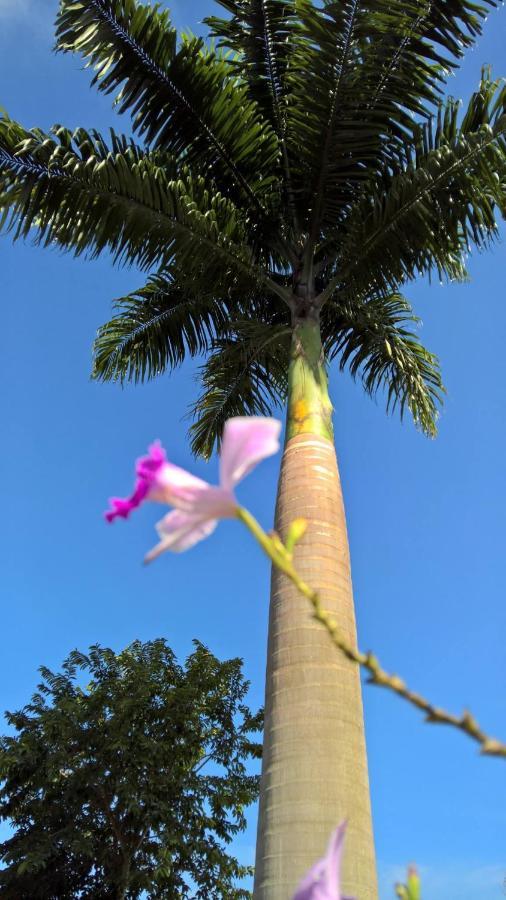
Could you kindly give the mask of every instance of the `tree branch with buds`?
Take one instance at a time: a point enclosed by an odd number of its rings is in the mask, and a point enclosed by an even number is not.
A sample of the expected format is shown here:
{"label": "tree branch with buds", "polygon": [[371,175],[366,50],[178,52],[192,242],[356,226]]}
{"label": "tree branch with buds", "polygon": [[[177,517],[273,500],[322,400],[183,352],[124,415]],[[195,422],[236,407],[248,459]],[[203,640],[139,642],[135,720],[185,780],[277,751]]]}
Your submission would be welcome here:
{"label": "tree branch with buds", "polygon": [[308,523],[303,519],[296,519],[290,527],[285,545],[276,532],[266,533],[248,510],[240,507],[237,511],[237,516],[249,530],[274,565],[286,575],[302,595],[306,597],[312,606],[314,618],[325,627],[334,645],[350,660],[354,662],[369,673],[368,683],[388,689],[409,703],[425,713],[425,721],[431,724],[445,724],[459,730],[478,743],[482,754],[506,758],[506,745],[488,735],[482,730],[474,716],[468,711],[464,711],[460,716],[450,713],[435,705],[418,693],[411,690],[398,675],[389,673],[383,668],[375,655],[370,652],[364,653],[354,647],[343,635],[333,617],[323,609],[318,593],[305,582],[297,572],[293,562],[293,554],[296,544],[303,537]]}

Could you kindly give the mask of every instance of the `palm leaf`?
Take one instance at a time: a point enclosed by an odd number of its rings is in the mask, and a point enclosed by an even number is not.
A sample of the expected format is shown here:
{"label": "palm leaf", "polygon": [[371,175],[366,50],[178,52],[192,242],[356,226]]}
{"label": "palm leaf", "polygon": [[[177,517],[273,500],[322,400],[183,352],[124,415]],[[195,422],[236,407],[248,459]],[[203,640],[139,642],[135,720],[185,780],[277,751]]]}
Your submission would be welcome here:
{"label": "palm leaf", "polygon": [[286,399],[291,329],[289,325],[275,320],[267,324],[252,320],[232,322],[226,333],[215,341],[213,351],[201,371],[203,392],[191,411],[195,420],[190,430],[192,450],[196,454],[209,458],[215,446],[220,444],[222,431],[227,419],[234,416],[253,415],[270,415],[273,409]]}
{"label": "palm leaf", "polygon": [[151,145],[164,148],[193,167],[194,171],[212,172],[215,179],[235,188],[235,192],[254,209],[261,207],[260,197],[273,185],[273,170],[279,151],[275,133],[262,118],[256,104],[249,96],[245,85],[238,82],[226,57],[206,48],[200,38],[182,35],[179,45],[167,11],[161,11],[158,4],[146,5],[130,0],[61,0],[56,26],[57,50],[79,52],[94,70],[93,82],[103,93],[115,93],[120,112],[132,113],[134,129]]}
{"label": "palm leaf", "polygon": [[[220,284],[242,278],[250,288],[252,282],[271,283],[266,272],[256,261],[248,240],[244,217],[231,201],[212,189],[202,176],[193,176],[167,155],[144,153],[132,143],[112,135],[110,148],[99,134],[80,129],[73,133],[58,126],[49,135],[37,130],[28,131],[4,116],[0,121],[0,224],[7,224],[15,238],[33,235],[36,242],[46,245],[55,243],[74,252],[97,256],[105,249],[111,250],[116,262],[134,263],[144,270],[176,260],[180,270],[202,272],[209,283]],[[282,293],[282,288],[272,281],[274,293]]]}
{"label": "palm leaf", "polygon": [[295,165],[294,185],[302,209],[312,211],[306,216],[307,230],[316,238],[324,227],[336,225],[347,209],[357,188],[374,173],[379,173],[392,162],[401,160],[419,119],[428,117],[439,103],[444,82],[463,54],[481,32],[481,24],[488,10],[497,4],[494,0],[480,4],[459,0],[449,3],[444,0],[370,0],[364,4],[351,0],[326,2],[320,6],[305,0],[298,5],[299,26],[287,73],[288,152]]}
{"label": "palm leaf", "polygon": [[209,47],[193,36],[178,37],[161,5],[133,0],[60,0],[56,49],[82,55],[99,90],[113,96],[119,111],[129,114],[145,148],[115,134],[107,141],[96,132],[26,129],[0,116],[0,222],[14,235],[93,256],[109,251],[115,261],[157,272],[143,288],[117,301],[114,316],[96,336],[94,377],[104,380],[143,380],[178,365],[187,355],[211,354],[202,370],[203,393],[194,408],[193,448],[209,455],[229,415],[268,412],[286,393],[291,322],[309,312],[321,312],[325,352],[361,379],[370,395],[385,390],[389,409],[410,410],[417,425],[432,435],[443,390],[437,359],[419,344],[416,318],[398,289],[419,273],[465,279],[465,255],[472,246],[483,247],[495,238],[497,212],[506,213],[506,89],[486,75],[463,115],[454,101],[441,102],[445,79],[481,32],[483,19],[495,0],[217,0],[229,17],[207,19],[218,45]]}
{"label": "palm leaf", "polygon": [[151,278],[146,286],[125,297],[115,300],[116,315],[99,329],[94,347],[94,360],[93,377],[102,381],[132,381],[136,382],[155,377],[181,364],[187,355],[194,356],[210,350],[213,342],[230,320],[230,301],[192,294],[191,285],[187,283],[183,289],[177,277],[160,274]]}
{"label": "palm leaf", "polygon": [[388,412],[398,407],[402,419],[407,407],[416,423],[428,436],[435,437],[438,408],[444,393],[439,364],[436,356],[428,351],[420,344],[416,335],[408,326],[419,324],[419,320],[413,313],[409,302],[398,293],[387,297],[377,297],[355,304],[328,304],[324,311],[322,323],[322,333],[325,350],[329,361],[338,357],[341,370],[348,368],[354,378],[360,377],[367,393],[373,397],[382,389],[386,394]]}
{"label": "palm leaf", "polygon": [[285,76],[290,57],[291,44],[293,40],[295,17],[295,0],[217,0],[230,15],[226,18],[211,16],[203,20],[210,28],[211,36],[217,38],[220,45],[234,52],[233,65],[240,76],[248,85],[250,94],[258,104],[265,120],[269,121],[278,138],[283,158],[285,198],[291,221],[294,225],[295,205],[290,167],[286,142],[286,85]]}
{"label": "palm leaf", "polygon": [[273,128],[281,139],[284,132],[284,113],[283,104],[284,78],[290,55],[290,45],[295,19],[295,0],[218,0],[219,5],[223,6],[231,15],[227,18],[211,16],[203,20],[210,28],[211,36],[218,38],[219,43],[234,53],[233,66],[248,83],[252,94],[260,106],[263,116],[270,121]]}
{"label": "palm leaf", "polygon": [[458,120],[458,104],[451,100],[441,107],[436,122],[419,129],[406,166],[387,173],[367,188],[351,210],[345,226],[329,236],[319,249],[320,258],[336,253],[335,265],[336,273],[323,292],[324,298],[337,289],[351,295],[372,291],[387,293],[420,273],[429,274],[435,270],[440,278],[461,279],[467,277],[463,258],[472,246],[485,247],[497,235],[496,210],[506,212],[506,87],[485,77],[479,91],[473,95],[460,124]]}

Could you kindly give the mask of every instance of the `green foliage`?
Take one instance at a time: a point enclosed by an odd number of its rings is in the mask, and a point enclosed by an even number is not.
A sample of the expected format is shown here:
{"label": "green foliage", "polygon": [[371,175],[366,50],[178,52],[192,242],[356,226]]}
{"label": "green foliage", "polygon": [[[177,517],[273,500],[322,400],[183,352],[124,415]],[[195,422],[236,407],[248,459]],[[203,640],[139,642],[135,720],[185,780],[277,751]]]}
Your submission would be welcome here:
{"label": "green foliage", "polygon": [[320,249],[320,254],[335,253],[337,274],[329,285],[346,289],[350,293],[372,289],[380,293],[390,291],[421,274],[436,272],[438,277],[461,280],[467,277],[464,260],[472,245],[483,248],[496,236],[495,209],[506,213],[506,88],[500,81],[492,81],[485,71],[480,87],[472,98],[459,124],[459,105],[451,100],[439,109],[437,119],[418,129],[415,140],[409,148],[410,158],[403,167],[393,167],[358,197],[340,234],[328,237]]}
{"label": "green foliage", "polygon": [[284,113],[282,120],[299,221],[306,231],[316,233],[323,227],[333,227],[359,187],[372,175],[381,174],[392,160],[403,160],[416,131],[416,119],[427,119],[437,107],[447,77],[480,33],[483,19],[496,2],[473,3],[468,0],[434,0],[370,0],[366,2],[326,0],[323,4],[305,0],[296,3],[292,0],[217,0],[233,16],[231,23],[208,20],[224,45],[241,54],[242,72],[250,78],[253,69],[266,83],[273,72]]}
{"label": "green foliage", "polygon": [[474,247],[485,248],[497,235],[497,217],[506,213],[506,88],[487,71],[465,110],[444,95],[445,81],[480,35],[485,17],[498,0],[339,0],[218,0],[226,15],[209,17],[212,46],[191,35],[177,36],[166,9],[136,0],[59,0],[56,49],[79,54],[93,71],[92,84],[113,97],[116,109],[129,116],[142,147],[113,133],[107,142],[95,132],[27,131],[5,116],[0,119],[0,220],[15,235],[94,256],[108,250],[116,262],[133,264],[149,273],[146,286],[117,302],[114,318],[100,329],[95,346],[94,377],[106,380],[138,380],[156,376],[182,362],[186,355],[207,355],[192,433],[194,452],[210,454],[228,415],[270,411],[286,393],[287,329],[298,319],[321,311],[322,337],[329,356],[361,376],[368,393],[384,392],[388,409],[409,410],[422,431],[432,436],[443,390],[437,361],[405,325],[417,321],[403,297],[407,285],[420,275],[455,280],[467,278],[465,256]]}
{"label": "green foliage", "polygon": [[413,314],[410,304],[402,295],[394,294],[386,297],[378,296],[359,305],[329,304],[324,310],[324,339],[327,334],[326,350],[329,360],[338,355],[341,370],[348,366],[353,377],[360,376],[368,394],[374,396],[383,387],[387,396],[387,410],[399,404],[401,419],[407,406],[415,422],[427,434],[434,436],[438,404],[441,400],[444,390],[437,358],[420,344],[415,333],[409,330],[405,325],[417,325],[419,321]]}
{"label": "green foliage", "polygon": [[131,111],[134,129],[151,145],[162,147],[179,157],[184,156],[189,165],[230,181],[234,189],[256,208],[260,203],[259,197],[272,182],[274,165],[278,154],[278,145],[275,135],[260,115],[245,86],[231,80],[229,64],[224,56],[206,49],[201,39],[183,35],[179,44],[167,11],[161,11],[159,4],[144,5],[133,0],[61,0],[56,32],[58,50],[78,52],[94,70],[93,82],[102,92],[114,94],[120,112]]}
{"label": "green foliage", "polygon": [[137,381],[153,377],[180,364],[188,353],[192,356],[203,353],[209,349],[219,333],[227,327],[232,303],[224,299],[216,299],[212,293],[206,298],[204,290],[193,291],[189,279],[182,288],[182,282],[166,275],[159,275],[151,278],[145,287],[126,297],[117,300],[115,304],[117,312],[114,318],[99,330],[95,343],[94,376],[103,380]]}
{"label": "green foliage", "polygon": [[171,157],[145,153],[130,142],[112,133],[110,147],[98,132],[88,133],[82,129],[72,132],[57,126],[49,136],[38,130],[27,131],[4,116],[0,121],[0,165],[4,166],[0,197],[0,209],[4,209],[4,221],[13,232],[15,239],[35,233],[37,242],[49,245],[55,242],[79,255],[85,252],[97,257],[105,248],[113,252],[115,262],[135,264],[144,269],[166,264],[175,257],[181,267],[194,265],[199,256],[207,258],[206,275],[214,279],[222,277],[223,266],[229,265],[255,278],[250,254],[244,245],[245,234],[240,215],[231,202],[217,192],[210,195],[202,176],[194,176]]}
{"label": "green foliage", "polygon": [[226,846],[245,826],[244,809],[258,797],[258,777],[247,774],[246,761],[259,758],[261,749],[254,736],[262,728],[262,713],[252,714],[244,701],[247,688],[238,658],[221,663],[199,642],[182,667],[163,639],[144,644],[136,642],[119,654],[95,645],[87,655],[74,650],[57,674],[42,666],[42,680],[30,703],[22,711],[6,714],[14,733],[0,739],[0,818],[10,822],[15,832],[0,845],[0,894],[14,900],[70,900],[76,897],[139,898],[145,890],[151,898],[247,898],[249,893],[234,884],[249,871],[226,852]]}
{"label": "green foliage", "polygon": [[211,455],[215,441],[220,439],[224,424],[228,418],[239,415],[269,415],[273,407],[285,400],[287,395],[291,329],[288,324],[236,321],[224,329],[224,335],[215,340],[211,353],[202,370],[201,377],[203,392],[193,410],[195,422],[190,430],[193,451],[207,457]]}

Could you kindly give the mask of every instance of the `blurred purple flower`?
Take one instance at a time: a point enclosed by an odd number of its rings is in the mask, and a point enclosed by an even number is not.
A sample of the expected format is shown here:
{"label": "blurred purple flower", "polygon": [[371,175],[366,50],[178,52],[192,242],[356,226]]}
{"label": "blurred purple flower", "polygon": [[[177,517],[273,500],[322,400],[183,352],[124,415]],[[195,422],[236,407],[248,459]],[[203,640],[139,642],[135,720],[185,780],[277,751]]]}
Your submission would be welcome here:
{"label": "blurred purple flower", "polygon": [[234,518],[238,504],[233,492],[236,485],[262,460],[279,451],[280,422],[271,418],[253,417],[238,417],[227,420],[224,428],[220,461],[220,486],[213,486],[169,462],[159,441],[150,446],[148,455],[137,461],[136,468],[137,477],[132,495],[127,498],[110,498],[110,509],[104,514],[107,521],[112,522],[118,518],[127,518],[132,510],[138,507],[146,500],[164,503],[175,508],[156,525],[161,540],[146,557],[146,561],[151,561],[167,549],[178,552],[188,549],[214,531],[219,519]]}
{"label": "blurred purple flower", "polygon": [[341,895],[340,886],[341,863],[346,827],[346,823],[344,822],[332,833],[325,856],[316,863],[304,877],[294,895],[292,900],[352,900]]}

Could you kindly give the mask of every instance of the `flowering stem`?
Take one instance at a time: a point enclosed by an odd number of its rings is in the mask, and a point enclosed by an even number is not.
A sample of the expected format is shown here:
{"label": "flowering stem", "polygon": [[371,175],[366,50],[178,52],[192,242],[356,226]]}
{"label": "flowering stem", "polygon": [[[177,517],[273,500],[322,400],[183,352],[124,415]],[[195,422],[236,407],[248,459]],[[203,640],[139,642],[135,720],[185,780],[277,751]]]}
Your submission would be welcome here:
{"label": "flowering stem", "polygon": [[480,744],[482,754],[506,758],[506,745],[486,735],[470,712],[466,711],[459,717],[435,706],[419,694],[411,691],[399,676],[387,673],[381,666],[377,658],[371,652],[363,653],[353,647],[342,634],[334,618],[322,608],[321,601],[317,592],[302,579],[295,569],[291,550],[284,545],[279,536],[274,532],[267,534],[247,509],[238,506],[237,516],[248,529],[275,566],[289,578],[301,594],[307,598],[313,607],[313,615],[326,629],[334,645],[349,659],[369,672],[368,683],[387,688],[426,714],[426,722],[434,724],[446,724],[458,729]]}

